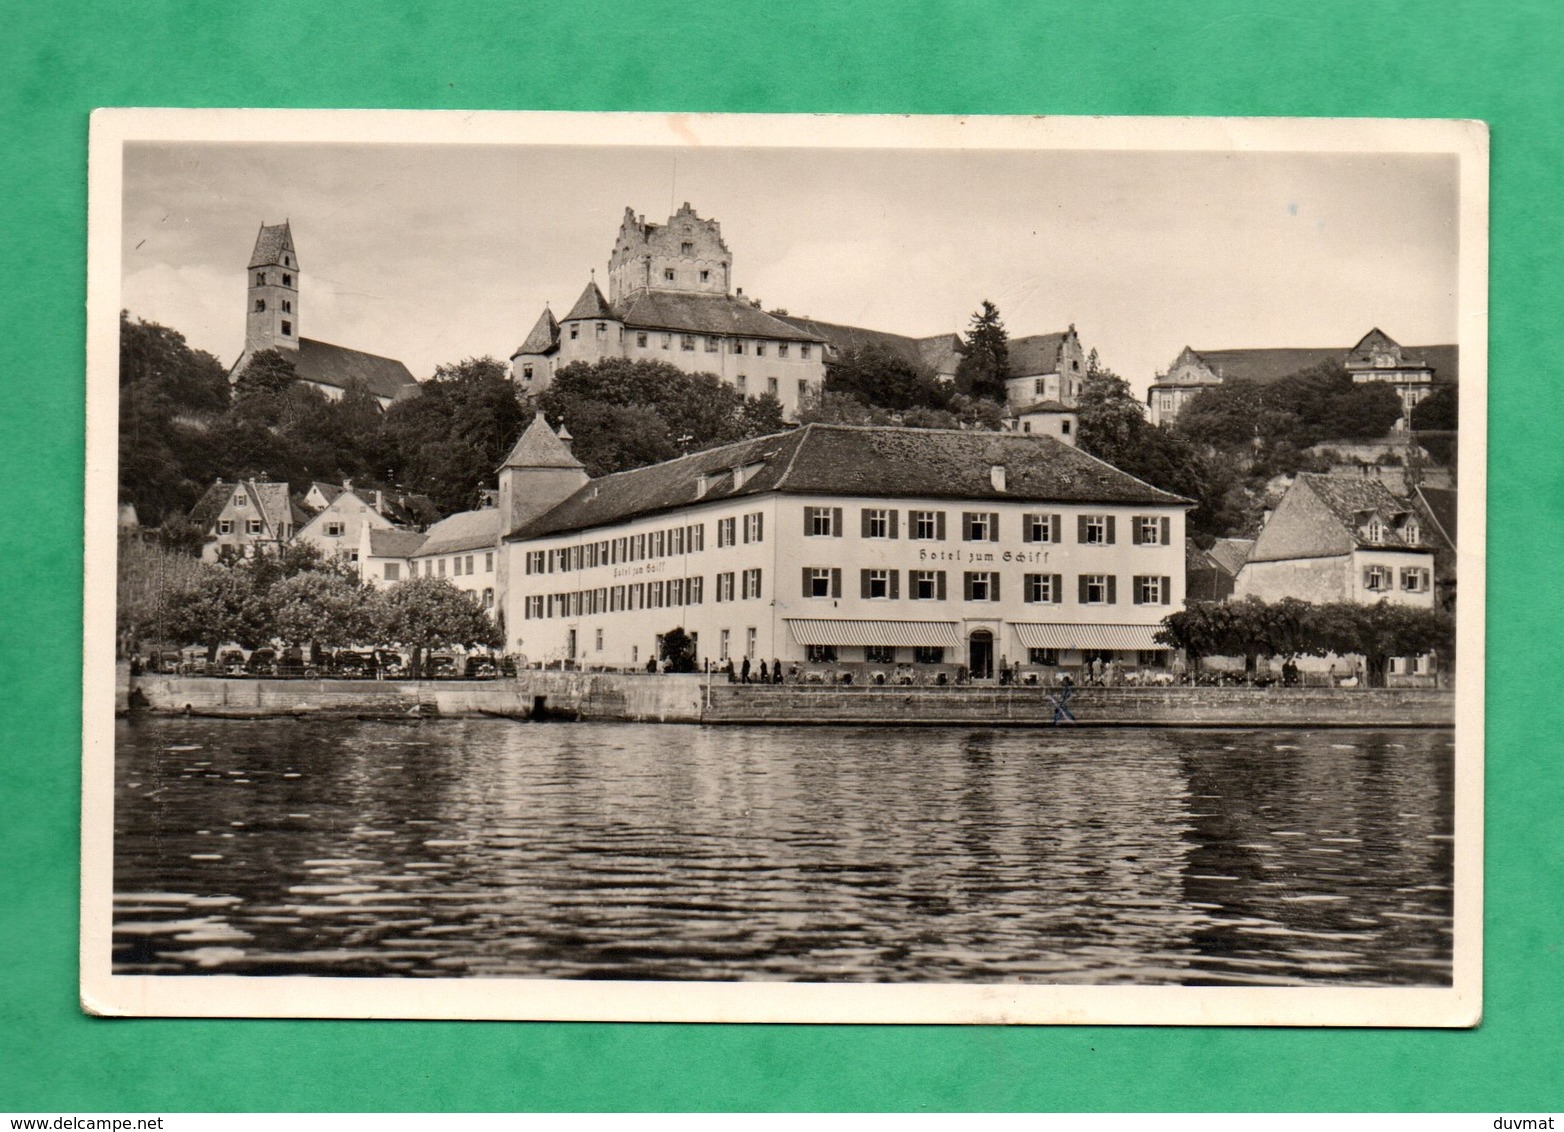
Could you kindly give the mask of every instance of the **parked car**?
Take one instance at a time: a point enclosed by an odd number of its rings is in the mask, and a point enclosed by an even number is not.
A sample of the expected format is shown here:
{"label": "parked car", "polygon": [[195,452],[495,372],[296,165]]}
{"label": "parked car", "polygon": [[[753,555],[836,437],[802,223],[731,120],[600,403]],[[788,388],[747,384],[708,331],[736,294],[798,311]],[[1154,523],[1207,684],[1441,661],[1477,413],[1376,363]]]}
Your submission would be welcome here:
{"label": "parked car", "polygon": [[253,676],[268,676],[277,674],[278,660],[276,651],[271,648],[258,648],[251,653],[244,666],[244,671]]}
{"label": "parked car", "polygon": [[462,675],[468,679],[493,679],[498,677],[500,673],[499,668],[493,657],[481,655],[475,655],[466,657]]}
{"label": "parked car", "polygon": [[243,652],[237,649],[223,650],[219,655],[213,667],[213,674],[231,676],[244,674],[246,670],[246,662]]}
{"label": "parked car", "polygon": [[458,671],[456,658],[450,654],[432,654],[425,658],[424,676],[431,679],[450,679],[457,677]]}
{"label": "parked car", "polygon": [[342,650],[335,654],[331,666],[331,674],[346,678],[372,678],[377,674],[379,667],[374,653]]}
{"label": "parked car", "polygon": [[406,674],[406,661],[402,655],[394,650],[384,649],[375,649],[372,654],[377,668],[382,675],[389,677],[398,677]]}

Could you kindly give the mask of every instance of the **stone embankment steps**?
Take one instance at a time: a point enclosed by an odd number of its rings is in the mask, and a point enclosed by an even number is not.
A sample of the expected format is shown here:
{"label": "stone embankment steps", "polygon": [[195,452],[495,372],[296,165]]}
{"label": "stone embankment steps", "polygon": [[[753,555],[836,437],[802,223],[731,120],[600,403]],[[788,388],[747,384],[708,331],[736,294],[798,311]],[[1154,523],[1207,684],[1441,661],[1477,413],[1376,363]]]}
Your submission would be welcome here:
{"label": "stone embankment steps", "polygon": [[[222,717],[381,718],[487,717],[727,724],[772,724],[1052,726],[1059,690],[1033,687],[839,687],[812,685],[736,685],[695,675],[529,672],[518,678],[482,681],[279,680],[147,675],[134,678],[134,701],[156,712]],[[1079,688],[1067,703],[1077,726],[1236,727],[1449,727],[1454,719],[1453,693],[1438,689]]]}

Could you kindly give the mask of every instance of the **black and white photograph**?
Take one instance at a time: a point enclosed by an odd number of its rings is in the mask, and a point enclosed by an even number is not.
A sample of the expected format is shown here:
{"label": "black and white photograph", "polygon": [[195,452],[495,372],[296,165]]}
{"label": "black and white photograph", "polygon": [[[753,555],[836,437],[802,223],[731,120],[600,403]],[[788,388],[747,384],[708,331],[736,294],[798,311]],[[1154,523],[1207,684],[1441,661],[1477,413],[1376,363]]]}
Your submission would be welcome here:
{"label": "black and white photograph", "polygon": [[94,115],[90,168],[82,948],[83,1007],[99,1014],[715,1021],[1471,1026],[1480,1019],[1488,138],[1481,124],[1449,121],[811,117],[408,112],[119,110]]}

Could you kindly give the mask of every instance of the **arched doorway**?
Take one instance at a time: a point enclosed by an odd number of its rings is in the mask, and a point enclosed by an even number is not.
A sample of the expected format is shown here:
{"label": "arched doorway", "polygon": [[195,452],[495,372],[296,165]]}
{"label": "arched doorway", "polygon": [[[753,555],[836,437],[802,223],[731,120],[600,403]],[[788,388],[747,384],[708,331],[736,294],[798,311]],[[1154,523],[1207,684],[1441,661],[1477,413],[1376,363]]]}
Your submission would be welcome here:
{"label": "arched doorway", "polygon": [[993,678],[994,670],[993,634],[987,629],[976,629],[969,635],[969,656],[968,665],[970,678],[976,680],[987,680]]}

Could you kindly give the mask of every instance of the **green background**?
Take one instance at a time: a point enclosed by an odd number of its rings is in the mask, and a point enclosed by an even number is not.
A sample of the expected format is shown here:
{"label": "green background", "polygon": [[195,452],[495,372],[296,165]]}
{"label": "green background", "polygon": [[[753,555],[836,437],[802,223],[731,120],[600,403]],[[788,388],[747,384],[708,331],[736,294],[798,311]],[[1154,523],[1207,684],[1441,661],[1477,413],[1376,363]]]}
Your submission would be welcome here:
{"label": "green background", "polygon": [[[0,736],[0,1110],[833,1108],[1526,1110],[1564,1107],[1560,754],[1560,486],[1561,241],[1559,211],[1564,8],[1556,3],[1255,2],[1040,4],[815,3],[435,4],[404,13],[378,0],[212,6],[147,0],[131,5],[11,5],[0,42],[0,262],[5,272],[0,358],[4,549],[0,581]],[[1485,1022],[1471,1032],[1091,1028],[819,1027],[93,1020],[76,1009],[86,130],[93,107],[147,105],[903,113],[1404,116],[1483,118],[1493,130]]]}

